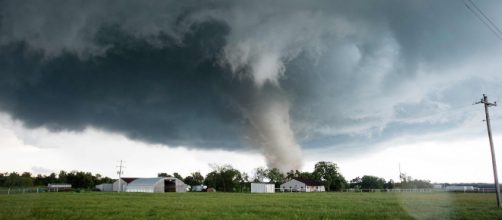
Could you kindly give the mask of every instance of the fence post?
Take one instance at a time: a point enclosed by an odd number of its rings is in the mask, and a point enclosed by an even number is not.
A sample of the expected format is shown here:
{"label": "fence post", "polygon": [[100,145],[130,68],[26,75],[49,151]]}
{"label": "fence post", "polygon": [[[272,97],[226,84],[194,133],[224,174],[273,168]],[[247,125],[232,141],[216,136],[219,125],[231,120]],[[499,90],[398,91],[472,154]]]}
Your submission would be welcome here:
{"label": "fence post", "polygon": [[10,186],[8,189],[8,195],[10,195]]}

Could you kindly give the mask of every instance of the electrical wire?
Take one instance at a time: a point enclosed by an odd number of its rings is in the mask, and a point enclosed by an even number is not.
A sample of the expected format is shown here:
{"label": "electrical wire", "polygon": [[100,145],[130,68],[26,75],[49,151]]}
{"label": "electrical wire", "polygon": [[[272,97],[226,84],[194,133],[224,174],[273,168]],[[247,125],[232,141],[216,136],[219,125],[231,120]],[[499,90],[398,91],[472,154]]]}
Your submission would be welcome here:
{"label": "electrical wire", "polygon": [[498,26],[478,7],[472,0],[468,0],[475,9],[474,9],[465,1],[464,0],[464,4],[468,10],[472,13],[489,29],[498,39],[502,40],[502,32]]}

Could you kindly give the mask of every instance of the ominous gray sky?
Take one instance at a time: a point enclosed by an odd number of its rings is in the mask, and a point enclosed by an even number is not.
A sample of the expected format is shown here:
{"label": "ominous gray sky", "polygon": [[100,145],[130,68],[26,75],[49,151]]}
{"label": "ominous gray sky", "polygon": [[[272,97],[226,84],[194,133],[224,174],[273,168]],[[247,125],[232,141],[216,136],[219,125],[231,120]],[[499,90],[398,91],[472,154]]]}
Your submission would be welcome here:
{"label": "ominous gray sky", "polygon": [[[46,128],[53,132],[78,131],[94,128],[120,134],[145,143],[185,147],[191,149],[221,149],[235,151],[256,150],[264,155],[268,166],[280,166],[284,170],[302,167],[302,149],[317,152],[331,151],[346,155],[361,151],[381,149],[383,143],[406,137],[417,142],[438,133],[456,132],[463,137],[483,135],[482,131],[472,132],[463,126],[482,110],[469,106],[486,92],[492,100],[501,100],[502,42],[481,23],[464,5],[464,1],[251,1],[124,1],[118,2],[108,1],[5,1],[0,1],[0,110],[29,128]],[[475,1],[497,24],[502,25],[502,4],[498,1]],[[493,126],[502,129],[501,124],[495,121]],[[496,111],[493,119],[500,118]]]}

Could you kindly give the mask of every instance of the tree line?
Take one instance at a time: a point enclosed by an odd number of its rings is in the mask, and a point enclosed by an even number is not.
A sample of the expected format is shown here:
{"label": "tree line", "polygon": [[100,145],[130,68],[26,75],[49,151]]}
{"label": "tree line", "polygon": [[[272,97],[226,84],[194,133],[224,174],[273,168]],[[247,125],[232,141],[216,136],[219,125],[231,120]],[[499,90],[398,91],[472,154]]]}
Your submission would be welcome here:
{"label": "tree line", "polygon": [[39,174],[35,176],[28,172],[24,172],[20,174],[16,172],[8,173],[0,173],[0,186],[7,187],[23,187],[46,186],[49,184],[58,183],[62,183],[71,184],[72,188],[87,189],[94,189],[96,185],[104,183],[112,183],[114,180],[108,177],[103,177],[102,175],[98,174],[93,175],[93,174],[89,172],[77,171],[72,171],[68,172],[64,171],[60,171],[58,174],[54,173],[47,175],[43,175]]}
{"label": "tree line", "polygon": [[348,184],[344,177],[341,174],[337,165],[331,162],[322,161],[315,164],[313,172],[304,172],[297,170],[292,170],[286,173],[282,173],[278,168],[256,168],[253,176],[251,176],[245,172],[241,172],[230,165],[220,165],[210,164],[212,171],[208,173],[205,177],[198,172],[191,173],[189,176],[183,177],[177,173],[170,175],[166,173],[159,173],[158,177],[175,177],[183,181],[187,184],[192,186],[197,185],[205,185],[214,188],[218,191],[229,192],[241,192],[250,191],[250,182],[267,182],[275,184],[276,188],[277,188],[283,183],[291,179],[296,178],[315,180],[322,183],[327,191],[340,191],[346,188]]}
{"label": "tree line", "polygon": [[183,181],[190,186],[199,185],[204,185],[214,188],[218,191],[229,192],[241,192],[250,191],[250,182],[265,182],[274,183],[276,188],[279,188],[281,184],[294,178],[314,180],[322,183],[325,187],[326,191],[342,191],[346,189],[392,189],[396,188],[409,189],[413,189],[432,188],[432,184],[427,180],[420,180],[412,178],[403,174],[400,182],[396,183],[391,179],[387,181],[383,178],[369,175],[365,175],[362,177],[357,177],[348,182],[340,172],[337,164],[332,162],[321,161],[315,164],[313,172],[309,172],[296,170],[291,170],[283,174],[278,168],[264,168],[260,167],[255,169],[252,177],[245,172],[241,172],[230,165],[210,165],[212,170],[205,177],[199,172],[194,172],[183,178],[180,174],[175,172],[171,175],[164,173],[159,173],[158,177],[175,177]]}
{"label": "tree line", "polygon": [[[357,177],[348,182],[340,172],[336,163],[324,161],[321,161],[315,164],[313,172],[309,172],[296,170],[291,170],[285,173],[276,168],[256,168],[253,175],[251,176],[245,172],[241,172],[230,165],[223,165],[209,164],[212,171],[204,176],[199,172],[194,172],[183,178],[179,173],[175,172],[171,175],[167,173],[158,173],[158,177],[175,177],[183,181],[189,186],[204,185],[214,188],[218,191],[229,192],[243,192],[250,191],[250,182],[267,182],[275,184],[275,188],[279,188],[281,184],[295,178],[313,180],[322,183],[325,187],[326,191],[342,191],[346,189],[386,189],[401,188],[405,189],[416,188],[431,188],[432,186],[429,180],[418,180],[402,174],[400,183],[395,183],[392,179],[388,181],[382,178],[374,176],[366,175],[362,177]],[[21,187],[46,186],[50,183],[64,183],[71,184],[72,188],[89,189],[94,189],[96,185],[104,183],[112,183],[117,179],[113,179],[97,174],[93,175],[91,172],[75,171],[68,172],[60,170],[59,174],[53,173],[49,175],[39,175],[34,176],[28,172],[23,172],[21,175],[15,172],[9,173],[0,173],[0,186],[7,187]]]}

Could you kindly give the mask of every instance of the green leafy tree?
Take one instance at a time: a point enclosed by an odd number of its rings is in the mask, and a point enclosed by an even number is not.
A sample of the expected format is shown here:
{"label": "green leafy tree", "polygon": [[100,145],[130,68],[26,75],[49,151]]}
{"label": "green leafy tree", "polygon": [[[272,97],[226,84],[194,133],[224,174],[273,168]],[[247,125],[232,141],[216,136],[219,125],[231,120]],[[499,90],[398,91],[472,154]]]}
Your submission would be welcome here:
{"label": "green leafy tree", "polygon": [[160,172],[162,173],[158,173],[158,177],[172,177],[172,176],[164,172]]}
{"label": "green leafy tree", "polygon": [[203,184],[204,180],[204,178],[201,174],[200,172],[193,172],[183,180],[186,184],[192,186],[196,185],[200,185]]}
{"label": "green leafy tree", "polygon": [[285,182],[285,176],[280,170],[276,168],[271,168],[273,169],[268,169],[265,175],[270,181],[271,182],[275,184],[275,187],[279,187],[280,185],[281,184]]}
{"label": "green leafy tree", "polygon": [[364,189],[383,189],[385,184],[385,180],[382,178],[381,178],[374,176],[366,175],[361,178],[362,182],[361,183],[361,188]]}
{"label": "green leafy tree", "polygon": [[241,183],[243,180],[241,173],[230,165],[221,165],[223,166],[216,165],[212,165],[213,171],[208,174],[205,179],[204,183],[210,187],[215,187],[218,191],[231,192],[238,191],[242,191],[242,185]]}
{"label": "green leafy tree", "polygon": [[349,184],[349,187],[352,188],[357,189],[361,189],[362,181],[363,180],[359,177],[355,177],[357,178],[352,179]]}
{"label": "green leafy tree", "polygon": [[9,174],[7,173],[0,173],[0,186],[5,186],[5,182],[7,177],[5,177]]}
{"label": "green leafy tree", "polygon": [[266,177],[267,177],[267,169],[263,167],[257,167],[259,168],[255,168],[254,173],[253,182],[264,182]]}
{"label": "green leafy tree", "polygon": [[286,173],[286,179],[289,180],[294,178],[309,179],[314,179],[313,176],[313,174],[309,172],[302,172],[298,170],[290,170],[290,171]]}
{"label": "green leafy tree", "polygon": [[395,184],[393,180],[391,178],[386,184],[385,182],[384,188],[387,189],[393,189],[395,186]]}
{"label": "green leafy tree", "polygon": [[199,172],[195,172],[191,173],[191,175],[194,179],[195,181],[198,185],[203,184],[204,180],[204,176]]}
{"label": "green leafy tree", "polygon": [[175,172],[173,173],[173,177],[174,177],[178,179],[183,180],[183,178],[179,173]]}
{"label": "green leafy tree", "polygon": [[319,161],[321,162],[316,163],[314,168],[314,172],[312,174],[313,179],[323,182],[327,191],[340,191],[344,189],[346,187],[347,183],[344,177],[339,173],[339,169],[335,163],[323,161]]}
{"label": "green leafy tree", "polygon": [[61,170],[58,175],[58,183],[68,183],[67,177],[67,173],[65,171]]}

